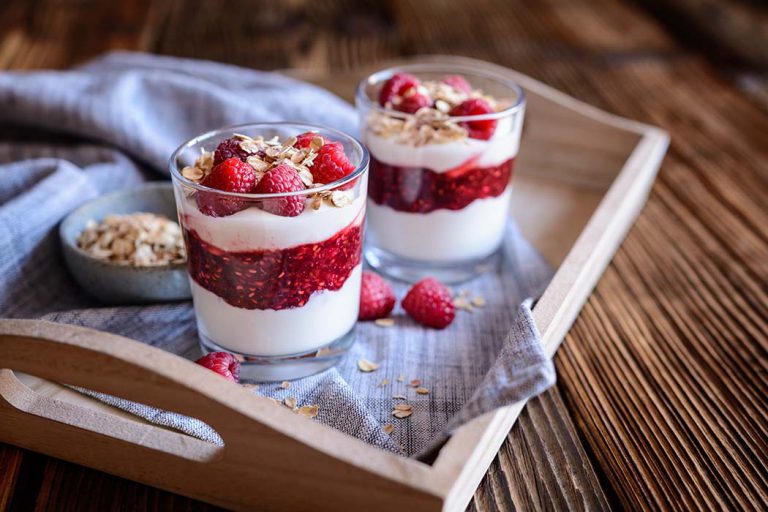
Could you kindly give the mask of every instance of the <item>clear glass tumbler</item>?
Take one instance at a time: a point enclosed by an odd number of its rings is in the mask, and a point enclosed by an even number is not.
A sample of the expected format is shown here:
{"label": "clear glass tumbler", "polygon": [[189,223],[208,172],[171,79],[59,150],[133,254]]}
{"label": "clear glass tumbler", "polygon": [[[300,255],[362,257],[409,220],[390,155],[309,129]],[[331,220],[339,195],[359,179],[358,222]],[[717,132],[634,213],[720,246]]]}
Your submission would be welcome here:
{"label": "clear glass tumbler", "polygon": [[[364,79],[357,88],[356,102],[361,122],[362,139],[372,156],[368,193],[368,236],[365,252],[368,263],[381,272],[398,279],[412,282],[429,274],[449,283],[461,282],[493,267],[497,261],[508,218],[514,160],[518,152],[525,108],[524,92],[504,75],[460,65],[416,64],[379,71]],[[478,114],[477,102],[484,102],[490,111]],[[420,81],[412,87],[414,77]],[[389,82],[394,75],[401,77]]]}
{"label": "clear glass tumbler", "polygon": [[[180,224],[184,234],[188,257],[188,268],[201,347],[207,352],[223,350],[241,356],[243,377],[259,380],[283,380],[309,375],[333,366],[352,344],[358,312],[361,281],[363,232],[366,208],[366,192],[369,158],[366,149],[355,139],[341,132],[323,127],[291,123],[263,123],[237,126],[205,133],[183,144],[171,157],[170,164]],[[325,184],[304,183],[310,188],[295,192],[262,194],[228,192],[204,186],[194,175],[222,141],[234,138],[248,150],[256,151],[246,144],[254,138],[287,140],[303,132],[315,132],[324,139],[341,143],[354,171],[339,180]],[[280,148],[266,151],[279,155]]]}

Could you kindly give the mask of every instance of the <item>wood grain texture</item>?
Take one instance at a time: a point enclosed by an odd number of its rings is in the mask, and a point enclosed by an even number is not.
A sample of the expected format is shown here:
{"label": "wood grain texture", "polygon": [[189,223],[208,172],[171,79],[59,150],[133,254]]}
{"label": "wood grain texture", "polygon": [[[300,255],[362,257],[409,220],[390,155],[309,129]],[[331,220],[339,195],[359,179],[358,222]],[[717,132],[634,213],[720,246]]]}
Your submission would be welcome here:
{"label": "wood grain texture", "polygon": [[553,388],[536,399],[529,402],[484,480],[476,492],[474,502],[470,507],[472,511],[503,509],[534,511],[560,510],[585,511],[611,510],[608,502],[578,439],[558,390]]}
{"label": "wood grain texture", "polygon": [[17,483],[17,478],[20,471],[23,454],[21,449],[6,445],[0,444],[0,510],[6,510],[10,505],[11,499],[14,493],[14,489]]}
{"label": "wood grain texture", "polygon": [[[734,85],[699,49],[723,46],[708,32],[708,45],[691,44],[685,25],[656,21],[651,15],[665,17],[645,2],[547,0],[540,2],[473,0],[471,8],[444,0],[394,0],[386,3],[338,1],[272,3],[258,12],[246,2],[233,2],[235,15],[197,2],[166,0],[131,2],[66,2],[13,0],[0,3],[0,68],[67,67],[107,49],[132,48],[220,60],[260,68],[302,67],[322,71],[351,69],[395,56],[423,53],[454,53],[490,60],[520,70],[578,98],[620,114],[662,126],[673,134],[672,148],[647,207],[571,331],[556,360],[560,376],[558,387],[612,504],[630,508],[767,508],[768,488],[766,481],[766,374],[768,346],[768,210],[768,152],[764,81],[754,80]],[[567,484],[556,487],[545,463],[536,463],[535,446],[548,435],[536,436],[534,414],[544,397],[530,403],[477,493],[473,507],[478,510],[510,510],[516,507],[565,508]],[[76,509],[93,508],[104,496],[146,492],[154,510],[191,508],[187,501],[64,463],[52,462],[57,490],[45,496],[69,496],[66,501],[47,500],[51,509],[66,503]],[[88,493],[68,494],[70,488],[95,477],[111,482]],[[740,9],[760,9],[755,2],[729,1]],[[747,67],[750,76],[760,76],[764,69]],[[3,476],[21,474],[23,462]]]}
{"label": "wood grain texture", "polygon": [[130,511],[158,511],[181,510],[188,512],[210,512],[224,510],[214,506],[90,469],[55,459],[49,458],[46,462],[44,475],[35,503],[36,512],[77,511],[84,510],[97,511],[121,510]]}
{"label": "wood grain texture", "polygon": [[740,0],[675,0],[671,1],[647,0],[640,0],[640,4],[644,6],[679,36],[684,44],[700,47],[704,43],[709,55],[733,72],[753,68],[768,70],[768,47],[765,43],[768,38],[768,8],[758,3]]}

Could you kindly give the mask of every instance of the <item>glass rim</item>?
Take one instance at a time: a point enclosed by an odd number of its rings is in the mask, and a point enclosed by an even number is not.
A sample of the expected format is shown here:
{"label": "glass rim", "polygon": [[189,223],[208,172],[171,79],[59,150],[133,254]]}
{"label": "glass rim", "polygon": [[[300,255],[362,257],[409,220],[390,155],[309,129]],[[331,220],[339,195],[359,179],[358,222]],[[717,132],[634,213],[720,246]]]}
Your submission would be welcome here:
{"label": "glass rim", "polygon": [[467,64],[437,63],[420,63],[406,64],[394,66],[377,71],[367,76],[358,83],[355,96],[357,104],[381,112],[393,117],[408,118],[415,115],[380,106],[377,101],[369,97],[365,90],[366,85],[377,84],[390,77],[396,72],[401,71],[409,72],[417,75],[419,71],[434,72],[443,72],[449,74],[463,74],[480,77],[491,80],[512,90],[515,94],[515,100],[512,105],[500,111],[486,114],[459,116],[449,116],[441,121],[461,122],[466,121],[497,120],[517,113],[524,107],[526,100],[524,91],[520,85],[515,81],[505,77],[500,73],[488,70],[479,70]]}
{"label": "glass rim", "polygon": [[[265,199],[298,196],[319,193],[338,188],[355,180],[368,170],[370,157],[367,148],[354,137],[342,131],[325,126],[293,121],[282,121],[278,122],[255,122],[232,125],[208,131],[189,139],[174,150],[169,159],[169,169],[174,182],[179,182],[199,191],[218,194],[224,196],[248,199]],[[263,127],[278,127],[280,126],[295,126],[304,128],[308,131],[321,131],[331,133],[335,138],[345,140],[360,151],[361,160],[353,172],[333,182],[299,191],[265,194],[232,192],[211,188],[194,181],[190,180],[182,175],[177,161],[182,152],[197,144],[221,134],[228,133],[234,134],[241,130]]]}

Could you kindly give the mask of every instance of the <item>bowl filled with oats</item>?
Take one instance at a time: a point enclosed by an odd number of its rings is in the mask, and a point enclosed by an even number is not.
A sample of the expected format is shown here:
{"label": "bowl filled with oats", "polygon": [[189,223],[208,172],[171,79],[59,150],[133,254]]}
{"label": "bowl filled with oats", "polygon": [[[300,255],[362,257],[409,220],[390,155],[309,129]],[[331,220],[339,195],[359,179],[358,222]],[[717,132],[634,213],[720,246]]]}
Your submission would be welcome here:
{"label": "bowl filled with oats", "polygon": [[107,194],[85,204],[68,215],[60,225],[60,234],[65,260],[72,276],[84,290],[100,301],[109,304],[138,304],[190,299],[190,291],[186,268],[186,254],[182,232],[178,224],[172,186],[168,183],[150,183],[137,188]]}

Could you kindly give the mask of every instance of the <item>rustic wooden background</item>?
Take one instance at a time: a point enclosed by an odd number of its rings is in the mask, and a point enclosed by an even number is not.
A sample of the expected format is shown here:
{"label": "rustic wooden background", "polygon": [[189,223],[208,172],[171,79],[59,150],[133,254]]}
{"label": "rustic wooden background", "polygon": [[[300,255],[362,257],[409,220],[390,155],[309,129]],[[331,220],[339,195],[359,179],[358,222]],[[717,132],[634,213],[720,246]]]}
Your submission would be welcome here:
{"label": "rustic wooden background", "polygon": [[[559,386],[529,404],[476,493],[472,510],[631,509],[767,509],[768,503],[768,109],[768,7],[756,0],[471,0],[393,0],[384,2],[345,0],[236,1],[126,0],[5,0],[0,3],[0,69],[64,68],[109,49],[127,49],[217,60],[262,69],[300,68],[313,75],[346,72],[386,59],[425,53],[448,53],[477,57],[513,67],[576,97],[617,114],[662,126],[672,133],[672,145],[649,202],[558,353]],[[0,445],[0,510],[210,510],[207,505],[13,447]]]}

